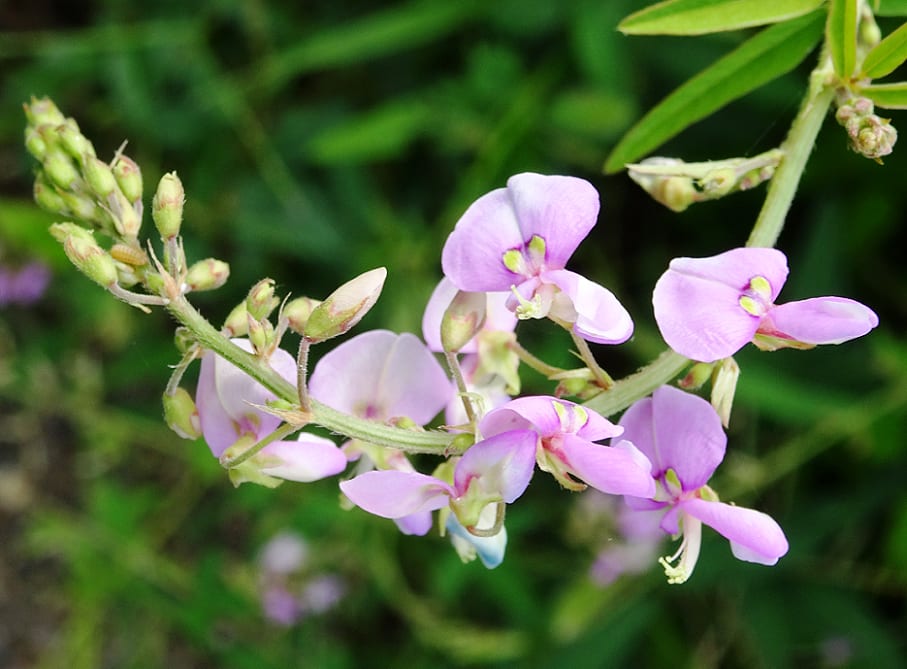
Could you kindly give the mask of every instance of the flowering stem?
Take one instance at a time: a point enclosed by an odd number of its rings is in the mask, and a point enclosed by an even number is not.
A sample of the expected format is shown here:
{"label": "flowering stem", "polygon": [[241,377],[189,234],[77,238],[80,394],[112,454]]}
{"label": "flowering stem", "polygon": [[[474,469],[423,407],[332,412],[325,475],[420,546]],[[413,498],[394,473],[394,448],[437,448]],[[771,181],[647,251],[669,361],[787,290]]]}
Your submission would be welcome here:
{"label": "flowering stem", "polygon": [[445,351],[445,358],[449,369],[455,381],[464,409],[473,431],[475,431],[477,420],[462,371],[457,358],[457,354],[449,351]]}
{"label": "flowering stem", "polygon": [[614,381],[598,364],[588,344],[585,340],[578,336],[571,330],[570,333],[581,357],[592,374],[599,386],[606,390],[614,385]]}
{"label": "flowering stem", "polygon": [[551,378],[569,371],[548,364],[532,354],[514,339],[508,346],[517,354],[521,362],[545,376]]}
{"label": "flowering stem", "polygon": [[221,465],[226,469],[231,469],[240,465],[258,453],[265,447],[275,441],[280,440],[301,428],[287,423],[284,423],[264,438],[232,458],[221,459]]}
{"label": "flowering stem", "polygon": [[586,401],[584,405],[605,416],[610,416],[623,410],[637,400],[650,394],[659,387],[667,383],[680,374],[691,361],[669,349],[641,370],[616,382],[607,390]]}
{"label": "flowering stem", "polygon": [[311,402],[307,390],[307,374],[308,356],[310,347],[310,343],[305,337],[301,337],[297,357],[297,389],[300,408],[305,412],[311,412]]}
{"label": "flowering stem", "polygon": [[172,396],[176,392],[184,374],[193,360],[196,358],[199,352],[197,347],[193,345],[183,356],[179,362],[174,366],[173,371],[165,389],[165,393]]}
{"label": "flowering stem", "polygon": [[[183,295],[165,305],[171,314],[191,332],[200,345],[223,358],[254,379],[282,400],[294,406],[298,401],[298,395],[295,387],[259,358],[235,345],[214,328],[188,301]],[[324,405],[313,398],[309,398],[311,406],[311,422],[348,437],[382,446],[395,448],[412,453],[442,453],[451,447],[452,435],[433,431],[418,431],[403,429],[348,415]]]}
{"label": "flowering stem", "polygon": [[824,66],[820,65],[812,74],[809,90],[781,148],[784,156],[769,183],[766,199],[755,224],[746,243],[748,247],[772,247],[776,244],[806,164],[834,96],[834,89],[826,84],[827,77]]}

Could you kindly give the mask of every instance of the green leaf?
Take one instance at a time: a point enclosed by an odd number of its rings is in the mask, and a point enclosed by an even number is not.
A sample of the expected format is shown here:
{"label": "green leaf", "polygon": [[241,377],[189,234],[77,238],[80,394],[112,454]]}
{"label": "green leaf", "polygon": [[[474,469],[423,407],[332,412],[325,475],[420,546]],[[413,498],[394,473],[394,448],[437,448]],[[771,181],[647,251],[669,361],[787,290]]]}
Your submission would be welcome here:
{"label": "green leaf", "polygon": [[767,28],[683,84],[646,114],[621,140],[606,161],[605,172],[610,173],[619,171],[627,163],[636,161],[692,124],[704,118],[727,104],[793,69],[813,48],[821,36],[824,12],[818,11],[803,17]]}
{"label": "green leaf", "polygon": [[868,53],[863,61],[862,76],[874,79],[883,77],[891,73],[907,59],[907,23],[905,23],[885,38]]}
{"label": "green leaf", "polygon": [[831,0],[826,30],[826,40],[833,63],[836,74],[843,79],[849,79],[855,70],[856,56],[858,0]]}
{"label": "green leaf", "polygon": [[907,0],[873,0],[874,12],[876,16],[907,16]]}
{"label": "green leaf", "polygon": [[871,99],[877,106],[890,109],[907,109],[907,82],[900,82],[896,83],[872,85],[864,87],[859,90],[861,94]]}
{"label": "green leaf", "polygon": [[617,29],[626,34],[651,34],[696,35],[730,30],[785,21],[802,16],[819,7],[825,0],[777,0],[770,2],[763,0],[667,0],[639,11],[625,18]]}

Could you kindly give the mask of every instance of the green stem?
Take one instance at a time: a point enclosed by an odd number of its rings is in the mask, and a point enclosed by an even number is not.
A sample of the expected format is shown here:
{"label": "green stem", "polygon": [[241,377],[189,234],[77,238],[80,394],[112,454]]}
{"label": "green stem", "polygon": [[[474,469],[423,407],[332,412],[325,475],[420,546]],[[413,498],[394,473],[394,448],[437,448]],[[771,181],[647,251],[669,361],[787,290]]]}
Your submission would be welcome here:
{"label": "green stem", "polygon": [[[412,453],[442,453],[447,451],[453,438],[445,433],[429,431],[415,431],[390,426],[345,414],[310,398],[311,406],[311,422],[332,431],[346,436],[382,446],[396,448]],[[214,328],[183,296],[168,303],[167,309],[178,321],[189,329],[202,347],[212,351],[246,373],[288,404],[295,405],[299,402],[296,388],[260,359],[235,345]]]}
{"label": "green stem", "polygon": [[766,199],[755,224],[746,243],[747,247],[773,247],[777,242],[806,164],[815,144],[816,137],[824,121],[834,96],[834,90],[820,81],[826,77],[821,65],[812,75],[813,81],[820,83],[811,86],[792,125],[788,135],[781,147],[784,156],[769,183]]}
{"label": "green stem", "polygon": [[639,371],[615,382],[608,390],[597,395],[583,404],[604,416],[609,416],[615,414],[629,406],[637,400],[650,394],[659,387],[667,383],[680,374],[691,361],[669,349],[665,351],[651,363]]}
{"label": "green stem", "polygon": [[587,342],[576,334],[571,329],[570,334],[577,348],[581,358],[583,360],[599,386],[606,390],[614,385],[614,381],[600,366],[594,356]]}
{"label": "green stem", "polygon": [[[251,446],[232,458],[221,458],[221,464],[226,469],[232,469],[242,464],[261,451],[268,445],[276,441],[281,440],[300,429],[300,427],[285,423],[279,427],[263,439]],[[228,453],[232,449],[228,449]]]}

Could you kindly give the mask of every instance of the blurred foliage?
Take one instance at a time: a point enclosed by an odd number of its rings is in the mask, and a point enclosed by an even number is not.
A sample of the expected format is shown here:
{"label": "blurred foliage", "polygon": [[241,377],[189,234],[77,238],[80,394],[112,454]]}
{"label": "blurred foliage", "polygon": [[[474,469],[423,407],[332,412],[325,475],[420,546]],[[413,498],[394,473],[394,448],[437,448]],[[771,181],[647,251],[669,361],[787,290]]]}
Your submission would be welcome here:
{"label": "blurred foliage", "polygon": [[[762,188],[674,214],[647,199],[625,175],[603,177],[599,167],[631,124],[680,83],[744,42],[754,30],[692,38],[621,36],[616,24],[646,3],[618,0],[292,3],[216,0],[162,3],[13,1],[0,6],[0,251],[4,262],[37,257],[53,266],[57,279],[40,305],[0,312],[0,541],[0,665],[12,667],[441,667],[445,666],[596,667],[899,667],[907,650],[907,494],[903,485],[907,415],[907,277],[904,266],[907,159],[897,148],[881,167],[846,150],[844,133],[832,122],[823,130],[780,243],[793,269],[783,298],[842,293],[875,307],[883,324],[871,337],[838,348],[768,354],[745,350],[726,463],[715,486],[723,496],[771,512],[787,530],[792,551],[772,570],[737,562],[719,537],[709,535],[692,581],[667,587],[659,570],[600,589],[586,573],[606,533],[566,531],[573,500],[542,475],[508,515],[509,555],[497,571],[461,564],[444,539],[400,536],[391,523],[338,508],[336,482],[233,490],[203,443],[181,442],[160,420],[159,397],[176,357],[166,317],[144,315],[110,299],[72,270],[45,229],[51,220],[30,203],[32,162],[23,149],[21,104],[32,95],[50,95],[107,157],[127,138],[150,190],[164,172],[177,169],[188,191],[185,233],[189,256],[229,259],[233,272],[228,286],[198,303],[217,323],[261,276],[274,277],[283,291],[321,297],[355,274],[380,264],[390,268],[384,296],[360,327],[418,331],[422,307],[440,274],[439,246],[469,202],[523,170],[589,178],[602,192],[603,220],[573,262],[616,292],[638,322],[634,343],[600,351],[602,363],[615,374],[630,372],[661,349],[649,307],[650,289],[672,256],[710,255],[743,243],[761,204]],[[658,153],[693,161],[755,154],[779,144],[800,100],[815,53],[800,68],[745,96],[669,141]],[[310,541],[318,564],[346,579],[350,589],[338,609],[285,630],[266,623],[259,609],[255,557],[267,538],[290,527]],[[527,345],[552,362],[566,359],[565,340],[528,327]],[[898,19],[880,19],[885,35],[899,25]]]}

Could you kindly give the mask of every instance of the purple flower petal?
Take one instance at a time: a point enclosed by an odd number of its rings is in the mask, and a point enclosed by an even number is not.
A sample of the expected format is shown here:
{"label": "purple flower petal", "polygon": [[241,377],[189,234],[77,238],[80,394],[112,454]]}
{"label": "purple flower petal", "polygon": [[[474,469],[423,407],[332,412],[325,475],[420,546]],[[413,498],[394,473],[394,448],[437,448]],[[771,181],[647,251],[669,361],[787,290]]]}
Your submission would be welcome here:
{"label": "purple flower petal", "polygon": [[468,449],[457,464],[454,473],[454,486],[458,497],[464,495],[473,481],[485,492],[492,496],[499,495],[505,503],[511,503],[520,496],[528,486],[534,470],[537,434],[529,430],[513,430],[486,439],[477,443]]}
{"label": "purple flower petal", "polygon": [[453,394],[453,386],[434,356],[418,338],[408,333],[397,335],[387,330],[375,330],[358,335],[341,344],[321,358],[312,373],[309,386],[312,396],[333,408],[365,418],[382,421],[396,417],[407,416],[420,425],[427,423],[444,408]]}
{"label": "purple flower petal", "polygon": [[445,274],[459,289],[473,291],[506,291],[514,284],[520,283],[520,277],[503,265],[503,254],[510,249],[522,249],[535,234],[546,242],[545,267],[560,270],[597,221],[599,205],[597,192],[588,182],[572,177],[525,173],[510,177],[506,189],[497,189],[477,199],[462,216],[445,244],[442,254],[442,267]]}
{"label": "purple flower petal", "polygon": [[878,325],[878,317],[871,309],[856,301],[839,297],[820,297],[778,305],[772,309],[763,320],[759,331],[769,335],[781,336],[810,344],[838,344],[864,335]]}
{"label": "purple flower petal", "polygon": [[[581,406],[579,414],[575,412],[577,404],[547,396],[527,396],[512,400],[486,414],[480,424],[480,432],[488,437],[511,429],[533,429],[543,438],[565,433],[572,433],[590,442],[621,435],[623,430],[593,410]],[[584,422],[566,426],[561,422],[561,416],[555,408],[556,403],[563,406],[566,419],[586,416]]]}
{"label": "purple flower petal", "polygon": [[297,441],[276,441],[262,449],[261,454],[275,458],[280,462],[278,464],[262,467],[261,471],[268,475],[287,480],[302,482],[312,482],[341,472],[347,467],[347,459],[341,450],[329,439],[301,432]]}
{"label": "purple flower petal", "polygon": [[489,537],[481,537],[470,534],[459,522],[453,513],[447,517],[446,529],[455,545],[457,539],[471,546],[486,568],[492,569],[500,565],[504,558],[507,541],[506,528],[502,528],[497,534]]}
{"label": "purple flower petal", "polygon": [[669,268],[657,281],[653,295],[653,305],[657,324],[663,337],[671,348],[682,355],[698,361],[711,362],[731,355],[751,341],[759,324],[759,317],[746,312],[740,305],[740,298],[748,289],[751,278],[761,276],[769,282],[768,307],[777,296],[787,276],[786,258],[779,250],[764,248],[739,248],[708,258],[677,258],[671,261]]}
{"label": "purple flower petal", "polygon": [[714,502],[695,498],[681,502],[682,510],[699,519],[730,540],[733,553],[738,559],[773,566],[788,550],[788,542],[781,527],[768,515],[758,511],[719,502]]}
{"label": "purple flower petal", "polygon": [[450,497],[455,494],[451,487],[438,479],[424,474],[390,470],[367,472],[349,480],[340,483],[341,490],[354,504],[375,515],[395,519],[415,514],[442,508],[448,505]]}
{"label": "purple flower petal", "polygon": [[423,536],[429,532],[433,524],[432,511],[424,511],[393,519],[402,533],[408,535]]}
{"label": "purple flower petal", "polygon": [[634,325],[629,313],[611,292],[602,286],[568,270],[557,270],[547,272],[542,275],[543,280],[553,283],[568,296],[572,303],[576,316],[567,322],[573,322],[573,331],[582,338],[599,344],[618,344],[626,341],[632,336]]}
{"label": "purple flower petal", "polygon": [[649,464],[643,455],[628,442],[620,442],[626,446],[620,448],[600,445],[572,435],[565,435],[561,444],[561,451],[566,457],[566,463],[572,472],[589,485],[605,493],[651,498],[655,496],[656,486],[648,467],[641,466],[642,459]]}
{"label": "purple flower petal", "polygon": [[225,411],[219,400],[215,384],[215,363],[216,357],[213,352],[208,351],[202,357],[195,399],[203,437],[215,457],[220,457],[226,449],[238,439],[239,435],[232,417]]}
{"label": "purple flower petal", "polygon": [[638,401],[625,412],[619,423],[624,429],[623,438],[631,442],[650,459],[653,466],[653,477],[660,478],[669,468],[675,471],[685,491],[691,491],[705,485],[724,456],[726,447],[726,436],[722,427],[720,418],[707,400],[670,386],[662,386],[653,393],[652,397]]}

